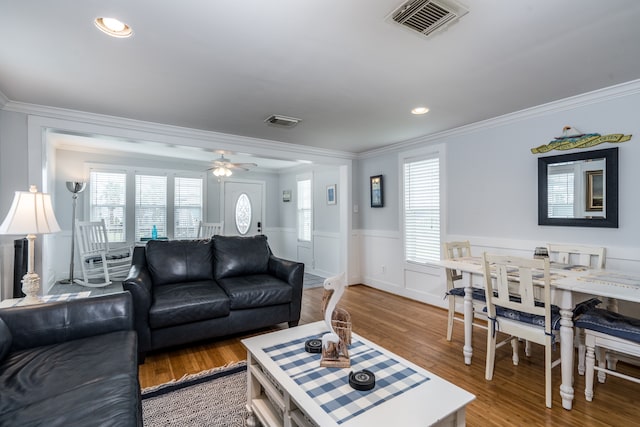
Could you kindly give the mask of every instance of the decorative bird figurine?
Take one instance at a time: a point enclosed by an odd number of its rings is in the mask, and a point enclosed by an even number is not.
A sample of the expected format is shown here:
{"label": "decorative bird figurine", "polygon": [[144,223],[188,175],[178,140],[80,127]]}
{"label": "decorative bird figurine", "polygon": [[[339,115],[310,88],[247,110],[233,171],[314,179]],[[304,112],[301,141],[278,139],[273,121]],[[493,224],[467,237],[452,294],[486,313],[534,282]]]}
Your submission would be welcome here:
{"label": "decorative bird figurine", "polygon": [[345,273],[336,276],[325,279],[324,284],[325,293],[323,297],[323,306],[325,322],[330,331],[322,336],[322,353],[321,366],[332,367],[350,367],[350,361],[348,351],[348,347],[351,343],[351,323],[349,313],[345,310],[337,307],[338,302],[341,298],[345,291],[346,284]]}

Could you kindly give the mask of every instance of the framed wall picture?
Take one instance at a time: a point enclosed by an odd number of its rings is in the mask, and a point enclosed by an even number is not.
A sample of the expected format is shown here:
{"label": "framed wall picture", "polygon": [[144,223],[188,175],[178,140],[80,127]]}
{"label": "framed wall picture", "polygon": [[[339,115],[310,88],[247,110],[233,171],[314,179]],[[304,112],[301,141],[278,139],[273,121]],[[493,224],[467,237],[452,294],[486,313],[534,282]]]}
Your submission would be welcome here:
{"label": "framed wall picture", "polygon": [[586,202],[586,211],[592,211],[601,212],[603,211],[604,199],[603,174],[603,170],[586,171],[587,184],[586,189],[587,189]]}
{"label": "framed wall picture", "polygon": [[326,194],[327,204],[332,205],[332,204],[336,204],[336,184],[331,185],[327,186],[326,190]]}
{"label": "framed wall picture", "polygon": [[383,175],[370,176],[370,187],[371,207],[375,208],[384,206],[383,185]]}
{"label": "framed wall picture", "polygon": [[283,190],[283,202],[290,202],[291,200],[291,190]]}

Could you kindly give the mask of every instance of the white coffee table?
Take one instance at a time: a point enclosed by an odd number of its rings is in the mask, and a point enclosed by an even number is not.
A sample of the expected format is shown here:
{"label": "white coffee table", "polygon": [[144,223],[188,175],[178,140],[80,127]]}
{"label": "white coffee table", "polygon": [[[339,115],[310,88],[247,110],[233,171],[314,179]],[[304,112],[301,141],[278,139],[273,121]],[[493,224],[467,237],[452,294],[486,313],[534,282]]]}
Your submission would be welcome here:
{"label": "white coffee table", "polygon": [[[444,425],[465,426],[465,406],[475,399],[474,395],[353,333],[350,351],[352,368],[320,368],[320,354],[305,353],[304,346],[305,339],[321,337],[327,330],[325,322],[318,322],[242,340],[248,352],[247,359],[248,388],[247,393],[250,426],[256,425],[256,417],[264,426],[319,426],[323,427],[338,426],[342,427],[387,425],[408,427],[413,426]],[[351,371],[367,369],[376,375],[375,389],[366,392],[353,390],[348,383],[348,376]]]}

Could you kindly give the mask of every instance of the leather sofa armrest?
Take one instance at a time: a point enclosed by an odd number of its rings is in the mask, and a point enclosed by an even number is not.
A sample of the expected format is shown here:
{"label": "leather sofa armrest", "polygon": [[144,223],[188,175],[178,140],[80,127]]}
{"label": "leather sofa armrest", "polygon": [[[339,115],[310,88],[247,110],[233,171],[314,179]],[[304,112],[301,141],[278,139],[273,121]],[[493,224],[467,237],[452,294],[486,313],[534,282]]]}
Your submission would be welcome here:
{"label": "leather sofa armrest", "polygon": [[133,330],[133,312],[131,295],[127,292],[122,292],[93,297],[24,306],[13,307],[0,310],[0,316],[11,331],[12,339],[12,351],[59,343],[119,331]]}
{"label": "leather sofa armrest", "polygon": [[292,288],[292,299],[289,308],[289,327],[297,326],[301,313],[301,309],[303,288],[304,264],[302,263],[286,260],[278,258],[271,254],[268,263],[268,273],[288,283]]}
{"label": "leather sofa armrest", "polygon": [[268,273],[286,282],[295,289],[302,289],[304,272],[304,264],[279,258],[273,255],[270,255],[268,266]]}
{"label": "leather sofa armrest", "polygon": [[130,292],[133,298],[134,320],[134,326],[138,335],[139,351],[143,353],[151,349],[151,335],[149,323],[149,311],[152,303],[153,289],[153,284],[150,272],[147,267],[144,248],[142,247],[135,247],[131,267],[127,277],[122,283],[124,290]]}

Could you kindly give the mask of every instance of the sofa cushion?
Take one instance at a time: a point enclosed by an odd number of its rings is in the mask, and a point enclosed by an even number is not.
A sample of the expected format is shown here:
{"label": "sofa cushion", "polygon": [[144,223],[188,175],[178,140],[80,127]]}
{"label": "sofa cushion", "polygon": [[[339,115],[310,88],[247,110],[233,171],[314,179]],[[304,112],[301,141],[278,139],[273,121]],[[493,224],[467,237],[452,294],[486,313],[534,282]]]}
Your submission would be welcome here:
{"label": "sofa cushion", "polygon": [[149,312],[149,323],[152,329],[168,327],[193,322],[227,316],[230,311],[230,302],[226,293],[212,280],[169,284],[154,289],[153,302]]}
{"label": "sofa cushion", "polygon": [[208,280],[213,278],[211,240],[190,240],[162,241],[152,240],[147,243],[145,250],[147,263],[154,285],[163,285],[173,283]]}
{"label": "sofa cushion", "polygon": [[8,353],[11,347],[12,341],[12,336],[10,331],[8,327],[4,321],[0,317],[0,363]]}
{"label": "sofa cushion", "polygon": [[268,264],[271,253],[266,236],[262,235],[248,237],[230,236],[214,236],[213,241],[214,265],[214,276],[216,280],[228,277],[256,274],[262,274],[268,272]]}
{"label": "sofa cushion", "polygon": [[84,425],[135,425],[138,409],[138,400],[133,397],[139,394],[138,382],[136,333],[132,331],[119,331],[87,338],[12,352],[0,365],[0,387],[2,394],[0,401],[0,420],[10,421],[14,425],[77,426]]}
{"label": "sofa cushion", "polygon": [[283,304],[287,304],[291,302],[293,293],[290,285],[283,281],[267,274],[258,274],[221,279],[217,281],[230,298],[230,306],[232,310],[260,307]]}

